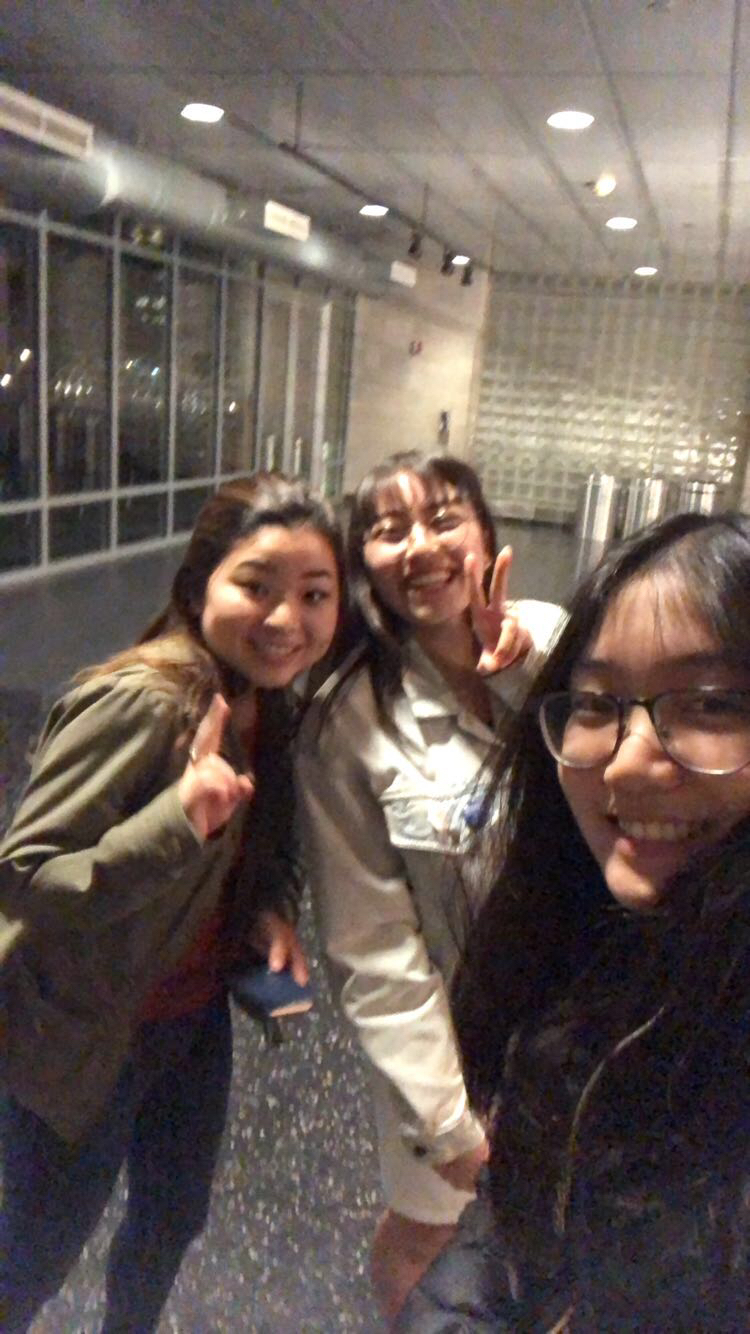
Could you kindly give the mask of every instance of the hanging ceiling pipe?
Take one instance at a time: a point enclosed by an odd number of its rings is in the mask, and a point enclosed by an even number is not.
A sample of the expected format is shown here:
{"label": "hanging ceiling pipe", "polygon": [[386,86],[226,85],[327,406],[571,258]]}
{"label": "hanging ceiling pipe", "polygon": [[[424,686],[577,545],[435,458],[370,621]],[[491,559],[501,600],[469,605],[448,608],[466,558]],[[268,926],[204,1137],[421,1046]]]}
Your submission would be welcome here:
{"label": "hanging ceiling pipe", "polygon": [[263,227],[264,200],[230,194],[223,186],[173,162],[127,147],[96,133],[90,155],[83,160],[63,158],[56,154],[28,153],[0,147],[0,178],[7,187],[22,192],[40,207],[62,205],[82,215],[112,209],[131,211],[141,218],[157,221],[199,240],[223,248],[270,259],[298,272],[303,271],[372,296],[382,296],[389,286],[390,263],[362,256],[355,248],[312,225],[306,242],[283,237]]}
{"label": "hanging ceiling pipe", "polygon": [[[294,160],[316,172],[332,183],[337,185],[359,199],[364,201],[369,197],[358,184],[343,174],[330,167],[296,145],[285,141],[274,143],[277,149]],[[416,221],[412,215],[408,214],[392,204],[388,203],[388,211],[390,216],[403,224],[413,232],[418,230],[424,238],[432,240],[443,249],[448,248],[442,235]],[[490,269],[488,265],[479,260],[474,260],[474,268]],[[423,194],[423,216],[426,220],[426,210],[427,194]],[[425,193],[429,191],[429,186],[424,186]]]}

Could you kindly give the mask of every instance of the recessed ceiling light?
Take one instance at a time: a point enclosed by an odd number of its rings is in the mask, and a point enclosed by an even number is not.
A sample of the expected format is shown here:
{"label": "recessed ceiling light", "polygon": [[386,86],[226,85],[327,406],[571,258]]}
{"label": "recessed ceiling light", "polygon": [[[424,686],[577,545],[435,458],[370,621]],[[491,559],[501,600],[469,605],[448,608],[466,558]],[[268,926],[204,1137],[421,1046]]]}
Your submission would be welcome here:
{"label": "recessed ceiling light", "polygon": [[187,104],[182,109],[181,116],[189,121],[211,124],[219,122],[224,117],[224,109],[215,105],[196,102]]}
{"label": "recessed ceiling light", "polygon": [[593,191],[598,197],[603,198],[611,194],[615,189],[617,184],[615,176],[610,172],[602,172],[593,184]]}
{"label": "recessed ceiling light", "polygon": [[467,266],[470,262],[470,256],[462,254],[454,254],[452,257],[452,261],[455,266]]}
{"label": "recessed ceiling light", "polygon": [[381,204],[372,203],[363,205],[359,211],[362,216],[379,218],[384,216],[389,212],[389,208]]}
{"label": "recessed ceiling light", "polygon": [[646,265],[639,266],[634,269],[634,274],[643,277],[648,277],[656,275],[658,271],[657,267]]}
{"label": "recessed ceiling light", "polygon": [[595,116],[586,112],[569,109],[555,112],[547,118],[547,124],[553,128],[572,131],[585,129],[593,123]]}
{"label": "recessed ceiling light", "polygon": [[612,230],[623,231],[631,230],[637,226],[637,219],[631,217],[621,216],[616,216],[609,218],[606,222],[606,226]]}

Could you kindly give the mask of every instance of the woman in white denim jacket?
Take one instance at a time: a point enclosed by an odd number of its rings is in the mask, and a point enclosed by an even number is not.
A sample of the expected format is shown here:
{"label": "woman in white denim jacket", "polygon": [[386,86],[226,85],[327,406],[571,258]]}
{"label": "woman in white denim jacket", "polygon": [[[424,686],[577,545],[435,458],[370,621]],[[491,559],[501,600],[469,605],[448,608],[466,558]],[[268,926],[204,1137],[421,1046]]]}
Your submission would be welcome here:
{"label": "woman in white denim jacket", "polygon": [[[470,874],[467,847],[472,830],[484,819],[480,776],[500,713],[519,702],[539,651],[544,652],[560,621],[560,608],[543,602],[504,602],[510,549],[496,557],[494,527],[475,472],[459,459],[397,455],[364,478],[354,501],[349,538],[351,588],[365,620],[365,641],[318,693],[300,736],[298,774],[304,846],[322,937],[345,1014],[353,1024],[372,1067],[383,1182],[388,1209],[375,1236],[372,1277],[386,1315],[394,1317],[408,1292],[452,1233],[487,1151],[483,1129],[468,1108],[447,993],[464,935]],[[488,595],[486,577],[495,567]]]}

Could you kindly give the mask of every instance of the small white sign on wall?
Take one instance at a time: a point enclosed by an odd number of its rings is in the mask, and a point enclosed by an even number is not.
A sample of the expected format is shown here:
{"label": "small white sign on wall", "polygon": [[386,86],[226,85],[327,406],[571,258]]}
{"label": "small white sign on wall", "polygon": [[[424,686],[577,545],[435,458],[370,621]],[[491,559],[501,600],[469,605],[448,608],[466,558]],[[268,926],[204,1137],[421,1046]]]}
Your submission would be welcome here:
{"label": "small white sign on wall", "polygon": [[415,286],[417,281],[417,271],[415,267],[406,263],[399,261],[393,261],[390,268],[390,277],[391,281],[410,287]]}
{"label": "small white sign on wall", "polygon": [[266,229],[304,242],[309,238],[310,230],[310,217],[285,206],[273,200],[268,200],[265,205],[264,214],[264,225]]}

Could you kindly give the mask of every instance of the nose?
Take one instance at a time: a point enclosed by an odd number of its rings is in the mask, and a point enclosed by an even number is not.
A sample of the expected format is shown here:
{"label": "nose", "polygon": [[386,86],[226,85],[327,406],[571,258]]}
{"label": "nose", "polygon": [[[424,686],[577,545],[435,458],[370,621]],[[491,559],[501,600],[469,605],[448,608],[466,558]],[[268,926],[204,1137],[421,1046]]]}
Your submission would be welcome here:
{"label": "nose", "polygon": [[266,626],[280,632],[286,632],[297,628],[299,621],[297,607],[290,598],[282,598],[277,601],[265,617]]}
{"label": "nose", "polygon": [[410,529],[406,541],[406,552],[418,551],[425,548],[431,549],[436,545],[437,537],[429,525],[416,519]]}
{"label": "nose", "polygon": [[608,763],[604,771],[604,782],[613,786],[642,786],[651,783],[657,786],[670,786],[682,780],[683,771],[665,752],[646,708],[642,705],[633,704],[626,720],[624,732],[616,753]]}

